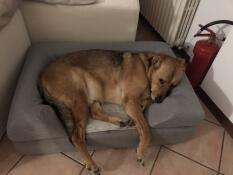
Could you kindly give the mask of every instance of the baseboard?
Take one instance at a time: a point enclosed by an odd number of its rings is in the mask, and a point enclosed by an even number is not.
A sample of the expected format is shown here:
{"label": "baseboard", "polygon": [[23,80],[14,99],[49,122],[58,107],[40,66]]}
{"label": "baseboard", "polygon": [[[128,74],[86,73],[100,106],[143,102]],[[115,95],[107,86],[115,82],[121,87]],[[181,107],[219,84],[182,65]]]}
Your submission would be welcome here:
{"label": "baseboard", "polygon": [[233,139],[233,124],[226,116],[218,107],[206,93],[201,87],[198,87],[195,91],[196,93],[203,102],[213,114],[216,118],[221,124],[225,129],[231,136]]}

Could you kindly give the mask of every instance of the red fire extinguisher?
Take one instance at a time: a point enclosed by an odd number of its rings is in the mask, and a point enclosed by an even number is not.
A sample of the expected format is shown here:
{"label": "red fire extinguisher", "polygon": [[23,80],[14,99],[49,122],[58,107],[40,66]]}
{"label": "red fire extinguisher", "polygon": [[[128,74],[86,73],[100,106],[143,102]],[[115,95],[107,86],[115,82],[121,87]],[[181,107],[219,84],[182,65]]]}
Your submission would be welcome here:
{"label": "red fire extinguisher", "polygon": [[[201,83],[208,71],[218,52],[220,48],[216,41],[216,34],[211,30],[207,28],[205,30],[209,32],[210,33],[202,34],[200,33],[195,35],[195,37],[198,36],[198,37],[207,36],[208,38],[209,39],[204,39],[197,41],[193,50],[193,54],[194,54],[192,61],[188,67],[186,71],[186,74],[190,81],[193,87],[193,88],[197,88]],[[202,25],[199,26],[202,27]]]}

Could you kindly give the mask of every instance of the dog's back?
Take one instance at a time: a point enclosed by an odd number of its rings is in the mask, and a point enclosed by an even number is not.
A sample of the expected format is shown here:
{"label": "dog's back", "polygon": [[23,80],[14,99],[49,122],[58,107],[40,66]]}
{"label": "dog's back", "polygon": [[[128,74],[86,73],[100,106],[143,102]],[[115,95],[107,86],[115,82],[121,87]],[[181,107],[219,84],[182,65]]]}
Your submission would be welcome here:
{"label": "dog's back", "polygon": [[[85,51],[85,50],[69,54],[59,58],[46,66],[41,72],[39,80],[39,86],[41,87],[43,94],[47,94],[52,97],[60,101],[64,101],[64,93],[71,93],[70,96],[75,96],[76,91],[81,91],[89,97],[92,98],[92,95],[99,98],[103,98],[104,94],[103,93],[106,93],[106,89],[114,90],[117,86],[121,75],[122,65],[123,60],[121,52],[100,50],[91,50]],[[102,87],[106,85],[107,87]],[[105,91],[103,92],[103,88]]]}
{"label": "dog's back", "polygon": [[62,58],[59,61],[67,64],[71,66],[74,66],[82,68],[88,70],[110,68],[108,67],[113,68],[118,67],[122,62],[122,53],[120,52],[115,51],[95,50],[87,50],[89,51],[84,50],[82,51],[80,51],[66,55]]}

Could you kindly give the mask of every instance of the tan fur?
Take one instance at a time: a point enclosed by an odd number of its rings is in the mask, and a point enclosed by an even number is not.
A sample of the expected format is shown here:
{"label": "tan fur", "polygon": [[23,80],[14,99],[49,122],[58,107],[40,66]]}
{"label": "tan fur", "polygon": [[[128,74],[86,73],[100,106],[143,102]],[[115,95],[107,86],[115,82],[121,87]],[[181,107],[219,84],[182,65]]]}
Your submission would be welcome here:
{"label": "tan fur", "polygon": [[113,51],[93,50],[81,51],[67,55],[53,62],[44,68],[40,75],[39,84],[44,94],[53,99],[56,103],[63,104],[71,113],[73,119],[74,127],[72,133],[72,141],[83,157],[86,162],[87,168],[97,173],[100,171],[86,149],[85,130],[87,120],[88,112],[91,111],[93,118],[121,125],[126,125],[129,121],[123,121],[119,118],[106,114],[103,110],[101,105],[104,103],[115,103],[123,106],[128,116],[132,119],[139,134],[140,142],[137,149],[137,154],[138,160],[142,162],[146,150],[150,143],[151,136],[149,127],[143,115],[143,111],[147,105],[151,103],[151,97],[154,98],[165,95],[166,91],[172,86],[177,84],[181,78],[185,68],[185,63],[180,59],[175,59],[165,55],[160,55],[153,53],[133,53],[127,52],[123,53]]}

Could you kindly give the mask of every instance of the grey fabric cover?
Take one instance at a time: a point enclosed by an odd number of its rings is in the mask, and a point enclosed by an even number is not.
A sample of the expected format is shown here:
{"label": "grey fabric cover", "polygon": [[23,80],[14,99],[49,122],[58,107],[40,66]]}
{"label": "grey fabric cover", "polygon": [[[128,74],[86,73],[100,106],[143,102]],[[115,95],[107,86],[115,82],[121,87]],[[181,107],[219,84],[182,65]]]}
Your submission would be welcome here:
{"label": "grey fabric cover", "polygon": [[[37,88],[37,78],[40,71],[47,63],[66,53],[79,50],[92,49],[102,49],[130,51],[151,51],[168,54],[174,56],[168,45],[162,42],[139,42],[131,43],[97,43],[93,44],[87,43],[44,43],[33,45],[28,51],[23,69],[19,79],[11,107],[8,122],[7,130],[9,138],[13,141],[17,149],[24,153],[42,153],[66,151],[72,148],[64,127],[51,106],[44,104]],[[152,129],[153,137],[153,142],[160,144],[174,143],[182,141],[190,137],[194,131],[195,125],[203,119],[204,113],[201,106],[186,77],[184,76],[183,80],[161,104],[153,104],[146,110],[145,115]],[[93,148],[114,147],[123,147],[136,145],[138,139],[136,129],[127,127],[123,128],[104,122],[94,120],[90,120],[87,127],[87,138],[89,146]]]}
{"label": "grey fabric cover", "polygon": [[[94,150],[108,148],[122,148],[135,147],[138,143],[138,134],[133,130],[128,130],[127,132],[123,130],[115,130],[113,131],[96,132],[87,135],[87,142],[89,150]],[[55,138],[39,140],[20,142],[14,142],[14,145],[19,152],[26,154],[39,154],[63,152],[72,152],[76,150],[74,148],[67,137],[62,137],[60,138]],[[195,127],[179,127],[175,128],[158,128],[160,129],[153,128],[151,129],[153,141],[153,144],[157,145],[162,144],[173,144],[177,143],[182,142],[190,138],[193,134],[195,130]]]}

